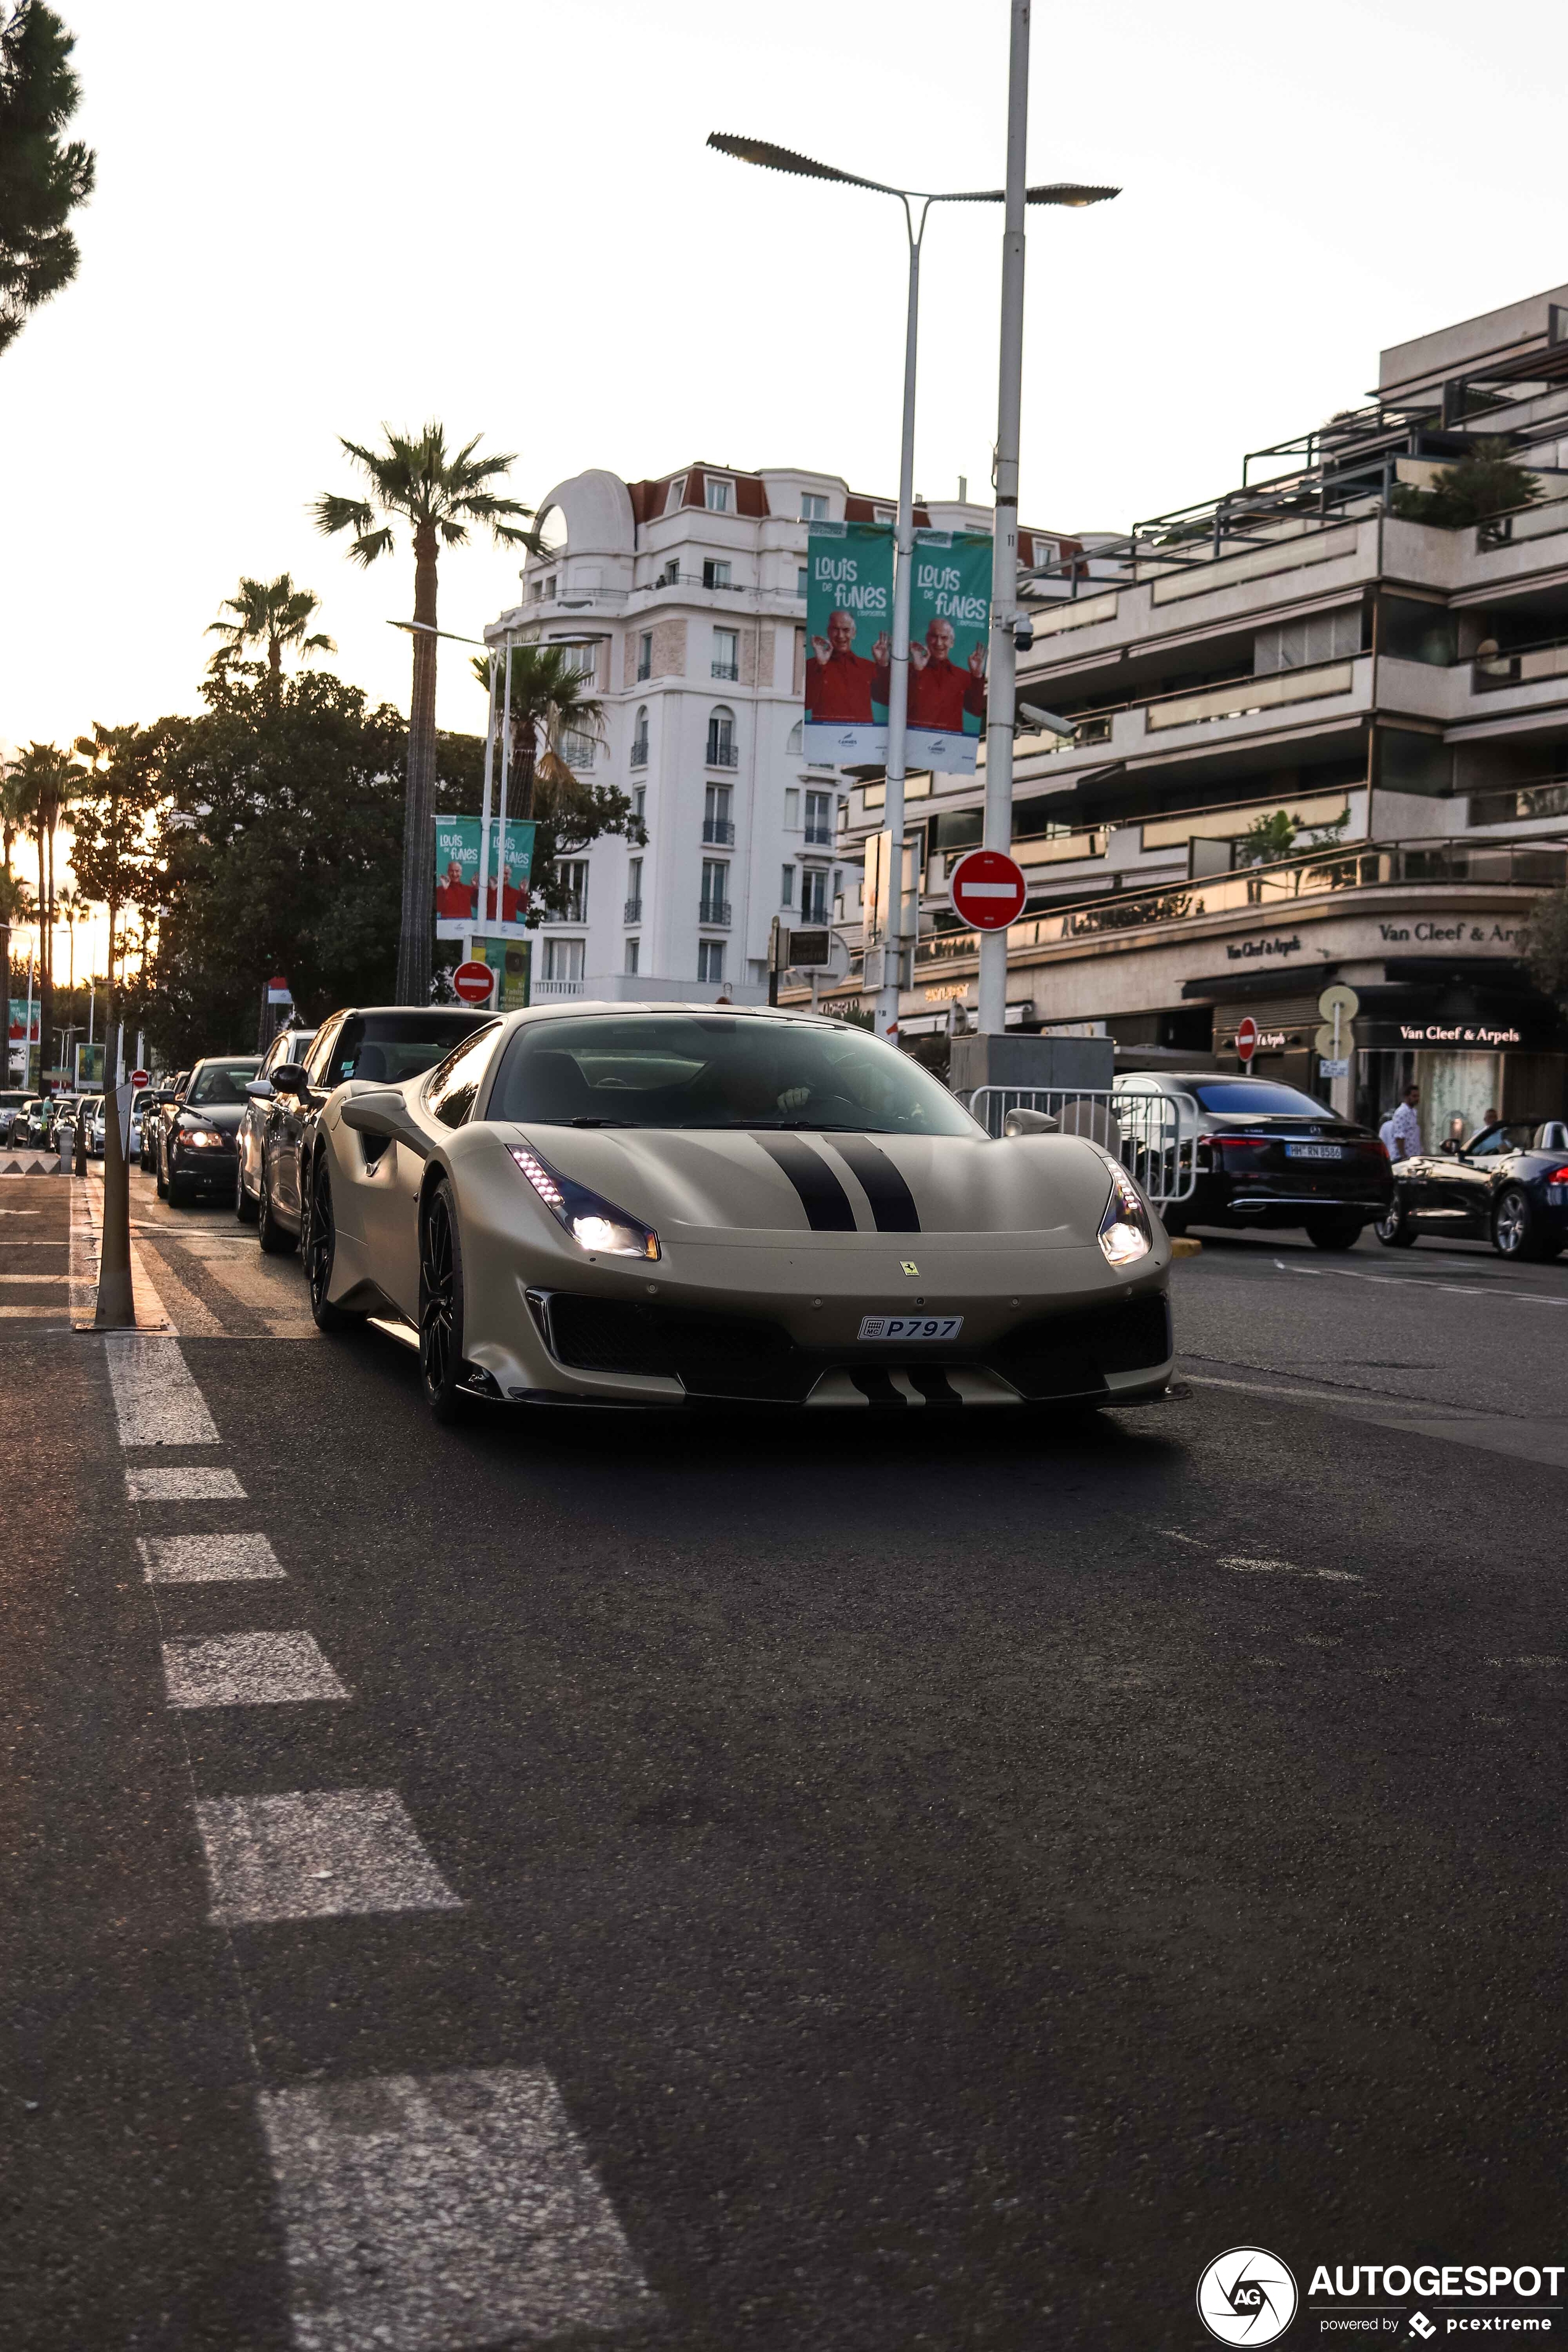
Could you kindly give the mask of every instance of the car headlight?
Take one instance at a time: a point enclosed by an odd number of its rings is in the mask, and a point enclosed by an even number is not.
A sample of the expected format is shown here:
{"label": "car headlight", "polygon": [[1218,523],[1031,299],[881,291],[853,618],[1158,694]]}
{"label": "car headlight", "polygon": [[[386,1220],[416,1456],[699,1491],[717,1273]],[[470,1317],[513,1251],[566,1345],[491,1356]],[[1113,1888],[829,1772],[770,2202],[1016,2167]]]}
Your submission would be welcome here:
{"label": "car headlight", "polygon": [[224,1141],[223,1134],[215,1129],[184,1129],[179,1131],[178,1140],[181,1145],[197,1149],[209,1149],[221,1147]]}
{"label": "car headlight", "polygon": [[1118,1167],[1112,1171],[1111,1192],[1099,1228],[1099,1244],[1108,1263],[1115,1267],[1129,1265],[1150,1252],[1154,1243],[1150,1216],[1137,1190],[1124,1171]]}
{"label": "car headlight", "polygon": [[658,1237],[654,1230],[570,1179],[557,1173],[531,1150],[523,1147],[510,1147],[510,1156],[546,1206],[571,1236],[588,1252],[657,1260],[661,1256]]}

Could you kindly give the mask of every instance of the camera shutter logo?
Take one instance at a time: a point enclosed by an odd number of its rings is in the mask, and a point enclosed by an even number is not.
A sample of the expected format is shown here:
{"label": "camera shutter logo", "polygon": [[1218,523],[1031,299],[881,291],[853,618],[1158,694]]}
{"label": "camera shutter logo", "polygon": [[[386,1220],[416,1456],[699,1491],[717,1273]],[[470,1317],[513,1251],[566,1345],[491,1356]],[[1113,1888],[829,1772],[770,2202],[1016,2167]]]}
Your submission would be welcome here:
{"label": "camera shutter logo", "polygon": [[1268,2346],[1283,2335],[1296,2314],[1299,2292],[1289,2267],[1266,2249],[1243,2246],[1231,2249],[1208,2263],[1199,2281],[1196,2299],[1199,2315],[1211,2336],[1228,2346]]}

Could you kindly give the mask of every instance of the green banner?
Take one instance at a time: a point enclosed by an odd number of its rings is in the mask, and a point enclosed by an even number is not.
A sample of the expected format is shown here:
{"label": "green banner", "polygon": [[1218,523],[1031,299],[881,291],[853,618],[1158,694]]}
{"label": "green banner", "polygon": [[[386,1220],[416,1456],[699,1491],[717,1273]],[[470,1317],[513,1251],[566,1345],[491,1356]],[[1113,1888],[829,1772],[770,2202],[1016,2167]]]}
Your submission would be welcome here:
{"label": "green banner", "polygon": [[[438,938],[462,939],[479,925],[479,882],[481,821],[479,817],[437,817],[435,821],[436,889],[435,894],[436,931]],[[524,934],[537,826],[533,821],[511,821],[503,825],[491,820],[484,926],[500,937],[521,938]]]}
{"label": "green banner", "polygon": [[908,703],[908,765],[946,773],[974,773],[977,746],[985,728],[985,670],[989,635],[993,542],[990,535],[925,530],[915,532],[910,603],[910,662]]}
{"label": "green banner", "polygon": [[807,648],[805,686],[805,755],[807,761],[834,763],[868,763],[887,758],[887,712],[893,601],[894,532],[888,525],[856,522],[814,524],[808,532]]}
{"label": "green banner", "polygon": [[474,941],[474,958],[486,964],[500,976],[491,1009],[502,1013],[528,1008],[531,999],[531,942],[505,936],[478,937]]}

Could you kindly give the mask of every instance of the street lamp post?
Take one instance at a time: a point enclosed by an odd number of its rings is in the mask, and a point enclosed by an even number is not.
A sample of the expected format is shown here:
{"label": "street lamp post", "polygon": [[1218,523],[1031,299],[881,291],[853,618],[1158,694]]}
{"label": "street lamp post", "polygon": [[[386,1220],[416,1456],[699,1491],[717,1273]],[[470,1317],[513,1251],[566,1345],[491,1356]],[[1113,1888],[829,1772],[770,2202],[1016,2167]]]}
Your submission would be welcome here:
{"label": "street lamp post", "polygon": [[[1010,86],[1009,187],[1002,191],[920,192],[872,181],[766,142],[715,132],[709,135],[709,146],[742,163],[894,195],[903,206],[909,257],[906,333],[884,820],[891,851],[888,889],[888,928],[883,980],[875,1017],[878,1034],[891,1035],[897,1027],[902,966],[903,871],[912,520],[913,446],[916,402],[920,259],[930,207],[938,203],[1007,203],[1012,219],[1012,110],[1018,77],[1020,45],[1017,19],[1022,16],[1023,93],[1026,103],[1028,0],[1013,0],[1014,26]],[[1058,184],[1022,187],[1022,135],[1016,148],[1019,170],[1018,283],[1021,343],[1022,204],[1089,205],[1118,194],[1117,190]],[[1016,562],[1016,430],[1015,425],[1013,500],[1009,521],[1008,561]],[[1000,574],[1002,510],[999,498],[994,580]],[[1005,593],[1010,614],[1016,601],[1016,576],[1008,576]]]}

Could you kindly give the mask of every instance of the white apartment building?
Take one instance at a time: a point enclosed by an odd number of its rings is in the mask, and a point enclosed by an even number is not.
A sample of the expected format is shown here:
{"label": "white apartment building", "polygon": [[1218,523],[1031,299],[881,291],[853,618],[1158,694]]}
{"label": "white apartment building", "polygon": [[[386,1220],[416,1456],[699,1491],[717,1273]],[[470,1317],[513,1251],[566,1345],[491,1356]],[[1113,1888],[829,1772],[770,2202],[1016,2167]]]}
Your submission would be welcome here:
{"label": "white apartment building", "polygon": [[[486,627],[486,643],[540,641],[576,647],[605,708],[605,742],[571,741],[561,748],[578,774],[626,791],[647,826],[647,846],[603,837],[577,860],[569,916],[549,919],[534,937],[532,997],[766,1001],[770,929],[775,916],[793,925],[830,919],[847,872],[837,847],[847,786],[836,769],[807,763],[802,751],[807,530],[812,520],[894,520],[895,503],[854,494],[841,478],[794,467],[744,470],[697,462],[668,476],[631,483],[595,468],[556,485],[539,509],[548,555],[530,559],[522,572],[522,601]],[[965,500],[921,504],[917,526],[989,530],[991,510]],[[858,869],[849,893],[852,916],[858,905]]]}

